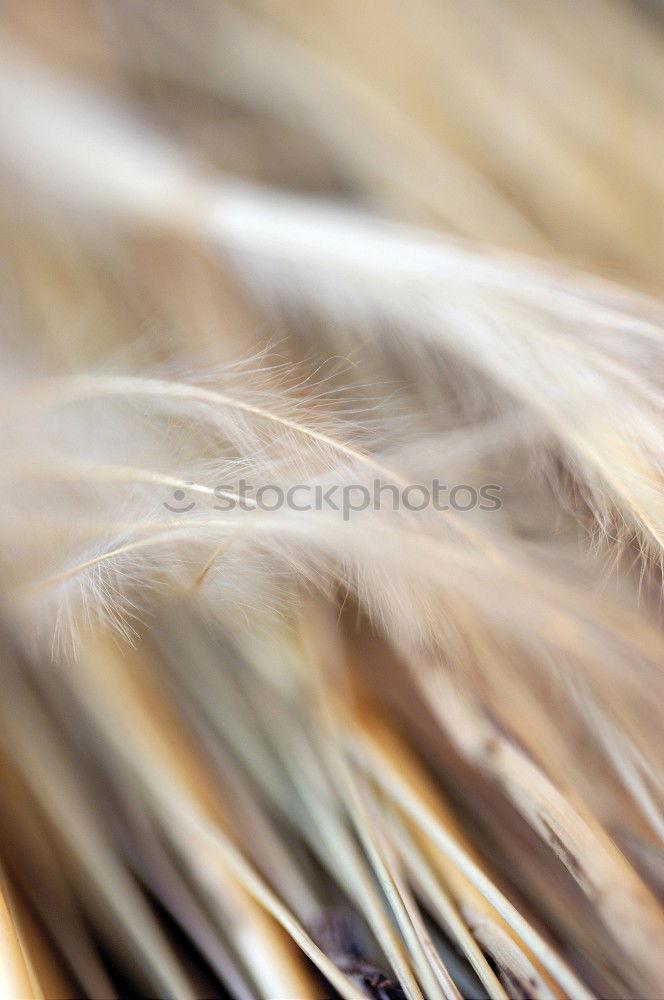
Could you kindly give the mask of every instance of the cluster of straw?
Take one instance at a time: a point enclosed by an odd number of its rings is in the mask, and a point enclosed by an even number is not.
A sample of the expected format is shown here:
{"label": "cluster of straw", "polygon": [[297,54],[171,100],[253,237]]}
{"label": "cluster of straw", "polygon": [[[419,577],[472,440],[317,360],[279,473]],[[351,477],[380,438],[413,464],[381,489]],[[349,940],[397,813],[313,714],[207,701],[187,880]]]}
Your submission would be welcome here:
{"label": "cluster of straw", "polygon": [[[0,1000],[88,997],[434,1000],[658,999],[664,990],[664,640],[660,624],[664,531],[664,308],[657,298],[664,259],[664,35],[657,5],[615,0],[99,0],[4,0],[0,52],[3,362],[0,475],[2,552],[0,748]],[[501,502],[485,509],[263,507],[237,493],[240,480],[281,491],[402,491],[436,479],[476,496],[490,483]]]}

